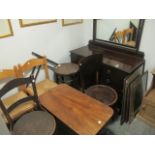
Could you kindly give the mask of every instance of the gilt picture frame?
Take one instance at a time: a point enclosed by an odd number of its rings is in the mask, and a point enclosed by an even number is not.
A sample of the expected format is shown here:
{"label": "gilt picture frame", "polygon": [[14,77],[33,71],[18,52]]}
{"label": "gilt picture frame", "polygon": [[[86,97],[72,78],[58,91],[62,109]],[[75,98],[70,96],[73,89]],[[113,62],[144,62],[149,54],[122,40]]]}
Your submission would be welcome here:
{"label": "gilt picture frame", "polygon": [[62,26],[67,26],[72,25],[79,24],[83,23],[83,19],[62,19]]}
{"label": "gilt picture frame", "polygon": [[45,24],[56,22],[58,21],[55,19],[19,19],[20,27],[25,27],[32,26],[36,25]]}
{"label": "gilt picture frame", "polygon": [[11,26],[11,21],[8,19],[0,19],[0,38],[4,38],[9,37],[14,35],[13,33],[12,24]]}

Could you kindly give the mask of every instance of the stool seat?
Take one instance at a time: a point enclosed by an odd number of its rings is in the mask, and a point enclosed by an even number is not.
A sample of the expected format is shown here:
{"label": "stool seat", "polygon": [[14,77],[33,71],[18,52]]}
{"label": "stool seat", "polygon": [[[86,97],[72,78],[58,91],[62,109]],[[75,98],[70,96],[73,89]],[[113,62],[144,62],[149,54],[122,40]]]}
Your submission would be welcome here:
{"label": "stool seat", "polygon": [[22,116],[15,124],[13,128],[13,132],[11,133],[18,135],[46,135],[53,134],[56,128],[56,124],[55,119],[52,115],[45,111],[32,111],[34,112],[30,112]]}
{"label": "stool seat", "polygon": [[55,70],[56,80],[56,82],[60,84],[61,83],[65,83],[69,85],[75,87],[73,88],[78,88],[79,73],[79,66],[77,64],[71,63],[65,63],[58,65]]}
{"label": "stool seat", "polygon": [[85,92],[86,94],[106,104],[109,106],[113,106],[116,102],[118,98],[117,92],[112,88],[106,85],[96,85],[89,87]]}
{"label": "stool seat", "polygon": [[58,65],[55,70],[55,73],[61,75],[69,75],[76,74],[79,70],[79,66],[77,64],[71,63],[64,63],[59,65]]}

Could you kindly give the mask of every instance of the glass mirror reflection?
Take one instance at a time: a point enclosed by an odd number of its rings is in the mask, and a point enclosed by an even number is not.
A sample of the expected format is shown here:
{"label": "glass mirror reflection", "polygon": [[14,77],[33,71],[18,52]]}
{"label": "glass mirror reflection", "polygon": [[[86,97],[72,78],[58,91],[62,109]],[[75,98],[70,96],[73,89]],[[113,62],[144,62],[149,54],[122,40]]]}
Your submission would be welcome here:
{"label": "glass mirror reflection", "polygon": [[136,47],[137,36],[138,32],[139,24],[140,20],[138,19],[98,19],[96,22],[96,39],[100,40],[109,41],[114,43],[123,45],[132,47]]}

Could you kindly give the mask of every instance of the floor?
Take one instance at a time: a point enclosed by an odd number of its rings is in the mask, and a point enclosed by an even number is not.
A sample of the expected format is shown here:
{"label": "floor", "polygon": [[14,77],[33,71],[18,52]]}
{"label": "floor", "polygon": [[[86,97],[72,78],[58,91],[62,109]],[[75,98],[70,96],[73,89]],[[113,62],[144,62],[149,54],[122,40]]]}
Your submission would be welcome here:
{"label": "floor", "polygon": [[[152,127],[144,122],[139,118],[135,118],[132,122],[131,124],[126,124],[120,125],[120,117],[118,117],[118,119],[114,121],[109,123],[106,127],[107,128],[102,129],[99,134],[100,135],[155,135],[155,128]],[[77,134],[75,132],[71,130],[61,122],[59,121],[57,121],[57,125],[58,129],[56,135],[73,135]]]}
{"label": "floor", "polygon": [[0,115],[0,135],[9,135],[10,134],[8,129],[2,117]]}
{"label": "floor", "polygon": [[141,120],[140,118],[136,117],[132,122],[131,124],[126,124],[120,125],[120,118],[119,118],[115,121],[111,123],[110,122],[107,126],[107,128],[111,131],[109,132],[115,135],[155,135],[155,128],[152,127]]}
{"label": "floor", "polygon": [[[109,123],[105,129],[99,134],[102,135],[155,135],[155,128],[152,127],[143,122],[141,119],[137,118],[135,118],[131,124],[125,124],[121,126],[120,123],[120,118],[119,118],[113,122]],[[59,126],[60,122],[57,122],[59,127],[59,129],[56,135],[70,135],[77,134],[75,133],[65,126],[60,125]],[[8,130],[4,124],[4,121],[3,123],[0,117],[0,135],[5,135],[9,134]]]}

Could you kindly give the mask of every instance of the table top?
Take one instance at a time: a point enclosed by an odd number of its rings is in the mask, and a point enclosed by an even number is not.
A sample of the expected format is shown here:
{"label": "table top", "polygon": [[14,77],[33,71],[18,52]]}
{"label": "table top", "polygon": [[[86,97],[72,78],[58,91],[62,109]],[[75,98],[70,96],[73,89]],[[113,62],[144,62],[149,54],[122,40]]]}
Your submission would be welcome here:
{"label": "table top", "polygon": [[71,75],[77,73],[79,70],[79,66],[77,64],[71,63],[62,63],[64,64],[59,64],[56,68],[55,70],[56,74],[63,75]]}
{"label": "table top", "polygon": [[103,103],[100,102],[85,94],[84,94],[77,90],[65,84],[58,85],[58,86],[43,94],[39,97],[41,104],[65,124],[77,133],[86,135],[91,134],[97,134],[100,130],[109,120],[112,117],[113,113],[113,109]]}

